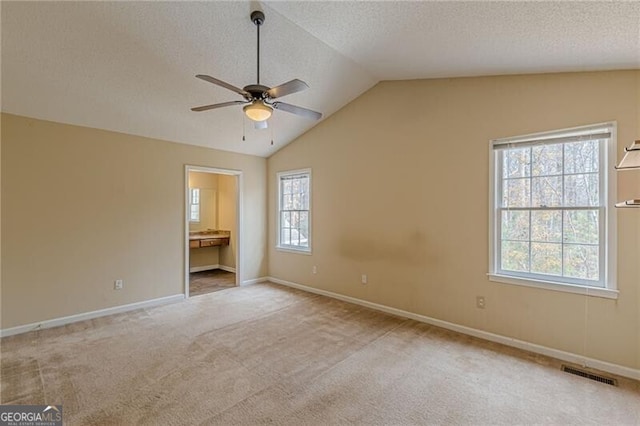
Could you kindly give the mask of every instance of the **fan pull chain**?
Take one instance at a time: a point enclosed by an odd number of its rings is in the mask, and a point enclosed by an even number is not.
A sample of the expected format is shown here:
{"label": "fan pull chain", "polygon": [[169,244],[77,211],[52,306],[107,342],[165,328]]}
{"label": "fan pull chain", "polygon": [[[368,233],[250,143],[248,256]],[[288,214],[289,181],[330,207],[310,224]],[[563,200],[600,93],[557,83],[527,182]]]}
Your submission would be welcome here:
{"label": "fan pull chain", "polygon": [[274,145],[273,138],[273,132],[274,134],[273,126],[273,122],[269,127],[271,134],[271,143],[270,143],[272,147]]}
{"label": "fan pull chain", "polygon": [[245,114],[242,114],[242,141],[245,141],[245,129],[246,125]]}

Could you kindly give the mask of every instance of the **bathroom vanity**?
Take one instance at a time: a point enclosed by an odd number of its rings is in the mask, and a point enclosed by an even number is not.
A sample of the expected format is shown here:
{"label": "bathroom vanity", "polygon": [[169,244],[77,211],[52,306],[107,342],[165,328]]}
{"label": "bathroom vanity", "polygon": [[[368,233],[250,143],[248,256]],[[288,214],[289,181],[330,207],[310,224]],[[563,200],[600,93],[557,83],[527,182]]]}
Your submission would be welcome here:
{"label": "bathroom vanity", "polygon": [[189,248],[202,248],[216,246],[228,246],[230,238],[230,231],[216,230],[208,230],[204,231],[193,231],[189,233]]}

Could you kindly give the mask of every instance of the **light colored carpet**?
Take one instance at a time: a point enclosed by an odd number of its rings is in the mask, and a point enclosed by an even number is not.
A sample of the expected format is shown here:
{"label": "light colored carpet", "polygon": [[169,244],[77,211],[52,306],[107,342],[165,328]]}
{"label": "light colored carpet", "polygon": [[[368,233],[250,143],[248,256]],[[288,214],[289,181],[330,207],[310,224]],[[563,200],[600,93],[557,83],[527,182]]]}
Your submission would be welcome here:
{"label": "light colored carpet", "polygon": [[620,378],[619,388],[560,372],[558,361],[319,296],[271,284],[259,284],[203,295],[181,303],[122,314],[1,339],[1,403],[62,404],[66,424],[86,425],[127,424],[181,425],[186,424],[244,425],[265,424],[316,425],[362,424],[367,425],[455,424],[640,424],[640,383]]}

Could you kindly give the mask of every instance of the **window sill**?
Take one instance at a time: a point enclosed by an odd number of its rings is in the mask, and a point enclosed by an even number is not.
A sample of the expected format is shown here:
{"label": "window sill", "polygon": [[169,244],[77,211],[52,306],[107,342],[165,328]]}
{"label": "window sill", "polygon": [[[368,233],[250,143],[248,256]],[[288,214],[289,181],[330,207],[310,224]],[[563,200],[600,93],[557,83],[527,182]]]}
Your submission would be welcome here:
{"label": "window sill", "polygon": [[612,299],[617,299],[619,292],[616,290],[598,287],[583,286],[579,285],[559,283],[548,281],[533,280],[489,273],[488,276],[490,281],[523,286],[550,290],[577,294]]}
{"label": "window sill", "polygon": [[276,250],[278,251],[292,253],[307,255],[311,255],[312,253],[310,248],[297,248],[280,246],[276,246]]}

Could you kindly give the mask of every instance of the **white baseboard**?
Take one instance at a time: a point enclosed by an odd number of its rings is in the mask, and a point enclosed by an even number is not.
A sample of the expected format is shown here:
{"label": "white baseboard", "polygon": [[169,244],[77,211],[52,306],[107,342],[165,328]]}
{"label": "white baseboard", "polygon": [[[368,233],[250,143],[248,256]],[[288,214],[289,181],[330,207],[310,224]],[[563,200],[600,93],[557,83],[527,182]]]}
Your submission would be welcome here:
{"label": "white baseboard", "polygon": [[241,283],[241,286],[244,286],[258,283],[268,281],[270,280],[270,277],[260,277],[258,278],[246,280]]}
{"label": "white baseboard", "polygon": [[41,322],[23,325],[0,330],[0,337],[4,337],[28,332],[36,330],[50,328],[64,325],[72,323],[125,312],[142,308],[146,308],[178,302],[184,300],[185,294],[178,294],[119,306],[63,317],[47,320]]}
{"label": "white baseboard", "polygon": [[638,380],[640,380],[640,370],[615,364],[552,348],[476,329],[402,310],[340,294],[268,276],[268,281],[278,284],[325,296],[403,317],[479,338],[536,353],[591,368]]}
{"label": "white baseboard", "polygon": [[189,270],[190,273],[199,272],[210,270],[219,269],[221,265],[216,264],[214,265],[207,265],[190,267]]}
{"label": "white baseboard", "polygon": [[199,272],[210,270],[220,269],[221,270],[233,273],[236,273],[236,269],[228,266],[216,264],[214,265],[207,265],[190,267],[189,270],[190,273]]}

